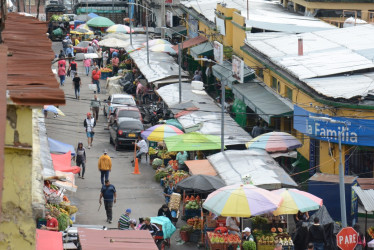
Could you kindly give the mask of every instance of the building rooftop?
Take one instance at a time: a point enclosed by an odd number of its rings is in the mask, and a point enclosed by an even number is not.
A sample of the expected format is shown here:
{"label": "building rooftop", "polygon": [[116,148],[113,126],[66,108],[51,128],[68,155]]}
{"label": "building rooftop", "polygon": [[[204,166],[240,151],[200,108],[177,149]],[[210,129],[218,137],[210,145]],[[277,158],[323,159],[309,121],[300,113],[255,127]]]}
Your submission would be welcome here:
{"label": "building rooftop", "polygon": [[8,73],[6,87],[9,97],[14,103],[22,105],[33,105],[37,106],[51,104],[59,105],[65,103],[64,91],[59,88],[59,84],[51,69],[51,63],[54,58],[54,54],[51,47],[52,43],[46,36],[46,31],[47,27],[45,22],[38,21],[36,18],[19,15],[15,13],[9,13],[5,24],[5,28],[2,34],[4,44],[8,47],[7,68]]}

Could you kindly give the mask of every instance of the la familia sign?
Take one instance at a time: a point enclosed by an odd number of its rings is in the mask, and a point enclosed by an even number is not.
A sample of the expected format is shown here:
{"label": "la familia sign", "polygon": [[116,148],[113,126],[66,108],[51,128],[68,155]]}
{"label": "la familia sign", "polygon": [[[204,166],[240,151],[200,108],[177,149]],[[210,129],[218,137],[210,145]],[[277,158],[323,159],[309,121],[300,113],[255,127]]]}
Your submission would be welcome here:
{"label": "la familia sign", "polygon": [[296,105],[294,107],[294,129],[306,135],[316,139],[338,143],[338,136],[342,131],[342,144],[369,146],[374,146],[374,120],[360,119],[341,117],[332,117],[327,115],[310,112]]}

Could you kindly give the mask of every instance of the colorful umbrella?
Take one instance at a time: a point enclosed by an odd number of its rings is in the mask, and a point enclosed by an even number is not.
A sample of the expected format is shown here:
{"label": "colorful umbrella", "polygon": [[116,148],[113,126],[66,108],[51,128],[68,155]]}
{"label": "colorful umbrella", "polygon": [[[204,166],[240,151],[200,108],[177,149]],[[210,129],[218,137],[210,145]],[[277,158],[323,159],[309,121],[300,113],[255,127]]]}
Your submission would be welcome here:
{"label": "colorful umbrella", "polygon": [[164,121],[166,122],[164,123],[171,125],[172,125],[182,130],[183,128],[183,127],[177,119],[169,119]]}
{"label": "colorful umbrella", "polygon": [[209,195],[203,204],[203,207],[217,215],[236,217],[247,217],[259,215],[272,212],[280,206],[283,198],[267,190],[251,185],[236,184],[234,185],[226,186],[215,191]]}
{"label": "colorful umbrella", "polygon": [[81,24],[76,27],[76,29],[83,29],[90,30],[89,25],[88,27],[87,23],[83,23],[85,24]]}
{"label": "colorful umbrella", "polygon": [[149,128],[141,133],[142,137],[145,138],[150,141],[158,141],[156,142],[162,141],[166,138],[172,136],[179,135],[183,134],[183,131],[171,125],[165,124],[159,124]]}
{"label": "colorful umbrella", "polygon": [[87,25],[91,27],[109,27],[115,24],[114,22],[113,22],[109,19],[108,18],[99,16],[91,19],[87,22]]}
{"label": "colorful umbrella", "polygon": [[271,192],[282,197],[283,200],[279,208],[273,212],[274,215],[291,214],[297,214],[298,211],[305,212],[318,209],[323,205],[323,200],[309,193],[295,189],[290,189],[282,188],[284,189],[275,190]]}
{"label": "colorful umbrella", "polygon": [[157,44],[153,46],[148,50],[155,52],[161,52],[168,53],[174,55],[176,54],[176,52],[172,47],[171,45],[167,44]]}
{"label": "colorful umbrella", "polygon": [[[149,47],[151,47],[155,45],[162,44],[166,44],[170,45],[172,44],[168,41],[163,39],[152,39],[154,40],[149,40],[148,43]],[[146,46],[147,46],[147,43],[145,42],[141,45]]]}
{"label": "colorful umbrella", "polygon": [[260,135],[254,138],[246,144],[247,148],[258,148],[266,150],[268,152],[285,152],[293,150],[302,146],[302,143],[296,138],[290,134],[283,132],[271,132]]}
{"label": "colorful umbrella", "polygon": [[191,176],[186,178],[179,182],[176,186],[176,187],[186,191],[201,193],[210,193],[216,190],[225,186],[225,185],[224,181],[220,178],[216,176],[204,175],[193,175]]}
{"label": "colorful umbrella", "polygon": [[129,40],[130,36],[131,35],[119,33],[111,33],[106,35],[101,39],[104,40],[110,38],[114,38],[126,41]]}
{"label": "colorful umbrella", "polygon": [[98,43],[101,47],[102,46],[110,48],[124,48],[130,45],[130,43],[129,41],[125,41],[115,38],[110,38],[103,40]]}
{"label": "colorful umbrella", "polygon": [[187,151],[208,150],[213,150],[221,148],[221,138],[218,136],[210,135],[206,135],[195,132],[187,133],[187,134],[172,136],[164,139],[164,140],[169,151]]}
{"label": "colorful umbrella", "polygon": [[125,34],[130,33],[130,29],[133,34],[134,32],[135,31],[128,26],[120,24],[116,24],[111,26],[106,30],[106,32],[111,33],[121,33]]}
{"label": "colorful umbrella", "polygon": [[82,28],[78,28],[77,26],[77,28],[69,32],[72,34],[81,34],[92,35],[94,34],[91,30]]}
{"label": "colorful umbrella", "polygon": [[65,116],[65,114],[59,109],[53,105],[44,105],[44,108],[42,108],[46,111],[53,112],[55,114],[62,115],[60,116]]}

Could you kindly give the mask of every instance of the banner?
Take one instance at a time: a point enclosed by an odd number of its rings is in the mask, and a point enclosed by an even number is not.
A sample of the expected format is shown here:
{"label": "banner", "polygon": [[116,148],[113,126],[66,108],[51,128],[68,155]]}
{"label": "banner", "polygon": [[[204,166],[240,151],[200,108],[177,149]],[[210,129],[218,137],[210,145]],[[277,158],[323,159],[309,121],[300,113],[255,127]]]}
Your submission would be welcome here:
{"label": "banner", "polygon": [[171,11],[167,10],[166,13],[166,25],[169,27],[173,27],[173,13]]}
{"label": "banner", "polygon": [[223,64],[223,45],[220,43],[216,41],[214,41],[214,60],[219,64]]}
{"label": "banner", "polygon": [[226,35],[225,30],[225,20],[220,18],[216,17],[216,23],[217,29],[220,33],[220,34],[224,36]]}
{"label": "banner", "polygon": [[310,112],[296,105],[294,107],[294,129],[295,129],[304,134],[313,138],[334,143],[338,143],[338,136],[341,131],[344,131],[341,138],[342,144],[368,146],[374,146],[374,120],[349,118],[343,117],[333,117],[323,114]]}
{"label": "banner", "polygon": [[238,57],[234,55],[232,57],[232,70],[233,76],[238,82],[243,83],[244,79],[244,61],[242,60]]}
{"label": "banner", "polygon": [[188,36],[189,38],[193,38],[198,36],[198,20],[193,17],[192,15],[188,15]]}

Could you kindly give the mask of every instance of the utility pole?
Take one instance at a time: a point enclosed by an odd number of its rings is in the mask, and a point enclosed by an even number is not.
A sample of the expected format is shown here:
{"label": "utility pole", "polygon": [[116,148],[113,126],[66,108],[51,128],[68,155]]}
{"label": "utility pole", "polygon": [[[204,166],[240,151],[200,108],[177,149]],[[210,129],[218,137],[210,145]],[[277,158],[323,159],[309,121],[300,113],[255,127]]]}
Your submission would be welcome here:
{"label": "utility pole", "polygon": [[148,26],[148,8],[146,8],[146,39],[147,55],[147,65],[149,65],[149,41]]}
{"label": "utility pole", "polygon": [[183,102],[182,101],[182,91],[181,74],[181,70],[182,54],[181,43],[178,43],[178,56],[179,72],[179,103]]}
{"label": "utility pole", "polygon": [[[166,26],[165,15],[166,17],[165,6],[165,0],[161,0],[161,27],[165,27]],[[161,38],[164,39],[165,37],[165,30],[163,29],[161,29]]]}
{"label": "utility pole", "polygon": [[342,133],[344,133],[346,129],[344,126],[341,131],[338,133],[339,147],[339,154],[340,158],[339,167],[339,182],[340,198],[341,216],[342,224],[343,228],[347,227],[346,207],[345,198],[344,178],[343,158],[342,153]]}
{"label": "utility pole", "polygon": [[132,29],[132,23],[130,15],[130,7],[131,5],[129,3],[131,2],[128,2],[128,14],[129,19],[130,23],[130,41],[131,47],[133,43],[132,42],[132,31],[131,33]]}

